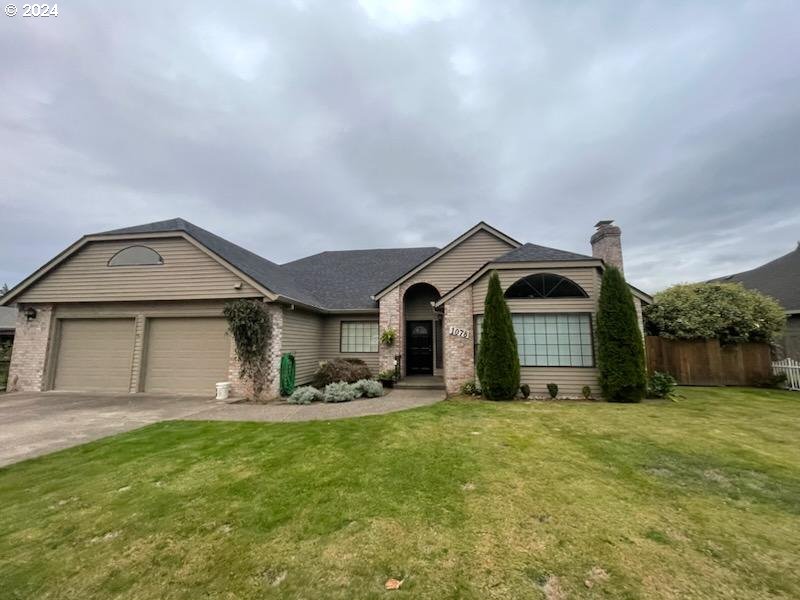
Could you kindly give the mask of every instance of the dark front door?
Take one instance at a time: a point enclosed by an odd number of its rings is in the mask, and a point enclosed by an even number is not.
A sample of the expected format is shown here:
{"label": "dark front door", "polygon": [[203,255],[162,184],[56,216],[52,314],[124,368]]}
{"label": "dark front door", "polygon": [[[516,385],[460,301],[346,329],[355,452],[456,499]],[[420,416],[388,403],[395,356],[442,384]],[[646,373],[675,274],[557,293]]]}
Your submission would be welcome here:
{"label": "dark front door", "polygon": [[407,321],[406,349],[407,363],[407,375],[414,375],[433,374],[433,332],[432,321]]}

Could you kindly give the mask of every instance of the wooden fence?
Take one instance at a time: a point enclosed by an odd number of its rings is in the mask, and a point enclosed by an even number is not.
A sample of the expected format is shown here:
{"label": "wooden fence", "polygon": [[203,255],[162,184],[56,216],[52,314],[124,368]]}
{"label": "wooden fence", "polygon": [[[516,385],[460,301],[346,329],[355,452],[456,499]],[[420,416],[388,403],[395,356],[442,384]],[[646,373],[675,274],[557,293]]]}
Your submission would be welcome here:
{"label": "wooden fence", "polygon": [[776,374],[784,374],[786,377],[786,383],[788,388],[795,391],[800,391],[800,362],[787,357],[786,359],[772,363],[773,372]]}
{"label": "wooden fence", "polygon": [[746,343],[727,346],[721,346],[717,340],[674,340],[653,336],[646,336],[647,372],[659,371],[671,374],[681,385],[752,385],[769,377],[772,370],[769,344],[757,343]]}

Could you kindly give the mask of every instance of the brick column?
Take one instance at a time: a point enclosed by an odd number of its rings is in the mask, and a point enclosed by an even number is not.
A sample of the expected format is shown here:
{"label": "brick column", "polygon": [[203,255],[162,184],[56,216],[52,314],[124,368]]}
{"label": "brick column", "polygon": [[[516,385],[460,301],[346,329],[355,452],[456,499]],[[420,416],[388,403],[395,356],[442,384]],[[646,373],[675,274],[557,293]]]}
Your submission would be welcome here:
{"label": "brick column", "polygon": [[51,332],[53,305],[35,305],[31,306],[38,312],[35,319],[28,321],[24,313],[28,306],[20,305],[17,316],[15,336],[9,372],[9,391],[43,391],[45,387],[45,370]]}
{"label": "brick column", "polygon": [[380,343],[379,350],[379,367],[381,371],[389,369],[394,369],[394,356],[397,354],[402,354],[404,329],[402,325],[402,302],[401,291],[398,286],[379,300],[379,329],[381,333],[386,329],[393,328],[397,333],[394,344],[390,347]]}
{"label": "brick column", "polygon": [[[446,390],[448,394],[458,393],[462,384],[467,381],[475,378],[474,351],[473,346],[474,342],[472,292],[472,288],[468,287],[444,303],[443,341],[444,345],[444,374]],[[448,331],[452,327],[460,328],[472,332],[469,339],[449,335]]]}
{"label": "brick column", "polygon": [[270,337],[267,350],[267,358],[269,367],[264,388],[259,398],[254,398],[252,381],[240,378],[239,363],[236,354],[234,342],[231,338],[231,346],[228,370],[229,380],[232,384],[231,389],[232,395],[261,400],[269,400],[277,398],[280,392],[280,366],[283,326],[283,307],[279,304],[271,303],[265,305],[265,309],[270,317]]}

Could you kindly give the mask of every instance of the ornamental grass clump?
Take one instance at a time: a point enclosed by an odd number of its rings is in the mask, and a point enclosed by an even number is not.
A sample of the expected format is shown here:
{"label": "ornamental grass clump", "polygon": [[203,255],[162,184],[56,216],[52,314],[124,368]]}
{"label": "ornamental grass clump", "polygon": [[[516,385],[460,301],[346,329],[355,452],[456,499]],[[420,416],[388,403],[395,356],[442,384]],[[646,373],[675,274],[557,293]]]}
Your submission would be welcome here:
{"label": "ornamental grass clump", "polygon": [[342,381],[329,384],[325,387],[323,395],[324,402],[329,403],[333,403],[348,402],[353,400],[357,397],[357,393],[352,385],[343,381]]}
{"label": "ornamental grass clump", "polygon": [[509,400],[514,398],[520,386],[520,365],[515,335],[510,312],[505,300],[497,272],[492,272],[484,305],[484,316],[482,324],[477,364],[477,372],[482,393],[488,400]]}
{"label": "ornamental grass clump", "polygon": [[358,397],[375,398],[383,395],[383,387],[379,381],[368,379],[362,379],[355,383],[353,387],[358,395]]}
{"label": "ornamental grass clump", "polygon": [[304,386],[295,389],[293,393],[288,397],[287,402],[291,404],[300,404],[302,405],[309,404],[315,401],[323,401],[323,393],[319,390],[311,386]]}

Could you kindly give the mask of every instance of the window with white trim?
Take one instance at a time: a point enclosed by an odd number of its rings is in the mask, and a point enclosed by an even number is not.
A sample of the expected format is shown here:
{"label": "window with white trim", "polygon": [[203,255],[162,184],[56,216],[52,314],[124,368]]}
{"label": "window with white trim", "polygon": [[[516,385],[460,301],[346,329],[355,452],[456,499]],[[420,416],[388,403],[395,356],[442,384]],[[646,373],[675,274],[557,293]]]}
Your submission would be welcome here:
{"label": "window with white trim", "polygon": [[[594,361],[591,316],[585,313],[512,313],[512,320],[518,347],[518,352],[521,366],[556,367],[594,367]],[[476,343],[480,343],[480,334],[483,316],[477,316],[476,333]]]}
{"label": "window with white trim", "polygon": [[341,321],[341,332],[340,351],[343,353],[357,353],[378,352],[379,346],[379,323],[376,321]]}

